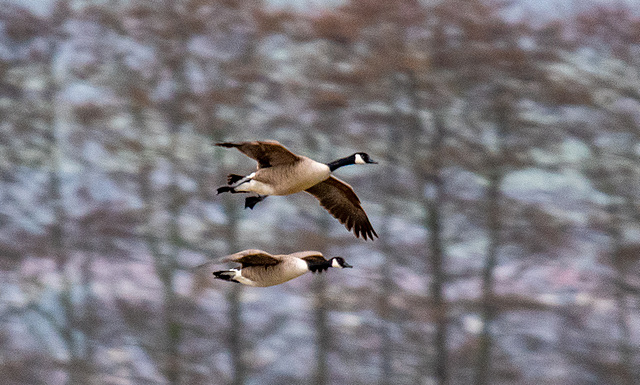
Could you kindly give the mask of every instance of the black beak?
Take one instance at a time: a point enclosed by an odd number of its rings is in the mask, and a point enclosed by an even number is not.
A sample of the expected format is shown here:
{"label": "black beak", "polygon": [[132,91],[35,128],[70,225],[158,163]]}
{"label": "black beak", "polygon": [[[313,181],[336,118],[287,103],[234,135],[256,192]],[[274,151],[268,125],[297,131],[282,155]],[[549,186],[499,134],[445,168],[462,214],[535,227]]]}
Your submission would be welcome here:
{"label": "black beak", "polygon": [[345,268],[351,268],[354,266],[347,264],[345,261],[342,267]]}
{"label": "black beak", "polygon": [[374,161],[373,160],[369,158],[368,162],[366,163],[374,164],[378,164],[378,162]]}

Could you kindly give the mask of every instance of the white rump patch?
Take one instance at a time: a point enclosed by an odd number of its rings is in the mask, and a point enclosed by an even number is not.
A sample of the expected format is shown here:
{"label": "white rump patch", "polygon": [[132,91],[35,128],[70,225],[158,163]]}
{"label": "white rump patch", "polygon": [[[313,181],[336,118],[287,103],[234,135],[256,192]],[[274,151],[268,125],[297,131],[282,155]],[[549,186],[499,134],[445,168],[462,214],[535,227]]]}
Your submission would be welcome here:
{"label": "white rump patch", "polygon": [[255,282],[243,276],[242,275],[242,271],[238,269],[232,269],[230,270],[235,271],[234,281],[235,280],[240,283],[251,286],[256,286]]}

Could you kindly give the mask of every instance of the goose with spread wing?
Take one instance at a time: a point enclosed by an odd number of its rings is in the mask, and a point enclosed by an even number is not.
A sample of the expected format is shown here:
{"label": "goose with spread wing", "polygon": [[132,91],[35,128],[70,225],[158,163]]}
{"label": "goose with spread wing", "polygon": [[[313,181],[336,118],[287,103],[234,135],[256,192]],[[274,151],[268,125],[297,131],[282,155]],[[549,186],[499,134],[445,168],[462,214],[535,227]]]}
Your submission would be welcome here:
{"label": "goose with spread wing", "polygon": [[256,193],[257,196],[246,197],[245,207],[252,208],[267,196],[272,195],[287,195],[305,191],[317,198],[323,207],[343,224],[358,237],[373,239],[378,236],[372,226],[363,208],[359,199],[350,185],[334,177],[330,174],[340,167],[357,164],[376,164],[367,153],[359,152],[326,164],[315,161],[307,157],[295,154],[276,141],[233,142],[218,143],[215,145],[227,148],[236,148],[244,154],[258,162],[256,171],[246,176],[234,174],[230,174],[227,179],[227,185],[217,189],[218,194],[225,192],[236,193]]}

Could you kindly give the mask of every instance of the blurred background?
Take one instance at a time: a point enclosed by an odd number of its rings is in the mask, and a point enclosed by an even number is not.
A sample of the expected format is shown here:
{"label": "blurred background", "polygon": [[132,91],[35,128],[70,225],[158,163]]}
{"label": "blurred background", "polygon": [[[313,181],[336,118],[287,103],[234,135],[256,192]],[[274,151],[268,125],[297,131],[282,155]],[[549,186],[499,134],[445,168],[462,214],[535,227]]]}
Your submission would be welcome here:
{"label": "blurred background", "polygon": [[[640,7],[637,2],[448,0],[252,1],[224,0],[54,0],[1,2],[0,17],[0,377],[7,384],[640,384]],[[214,195],[229,173],[248,174],[256,163],[236,151],[214,147],[216,141],[276,139],[293,151],[326,162],[363,150],[380,164],[342,168],[336,175],[353,186],[380,237],[372,243],[357,239],[306,194],[269,198],[252,210],[243,210],[245,195]],[[313,250],[344,257],[355,268],[305,276],[272,288],[254,288],[213,280],[210,269],[202,275],[192,267],[249,247],[276,253]]]}

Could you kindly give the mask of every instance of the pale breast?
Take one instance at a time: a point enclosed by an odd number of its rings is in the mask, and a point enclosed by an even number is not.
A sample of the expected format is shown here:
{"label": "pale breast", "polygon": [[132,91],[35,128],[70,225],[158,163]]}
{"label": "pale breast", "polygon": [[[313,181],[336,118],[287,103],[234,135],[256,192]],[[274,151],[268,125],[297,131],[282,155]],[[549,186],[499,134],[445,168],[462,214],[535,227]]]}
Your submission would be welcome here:
{"label": "pale breast", "polygon": [[[262,169],[257,172],[254,181],[256,182],[255,187],[265,192],[264,195],[282,195],[287,195],[303,191],[327,179],[330,175],[330,170],[328,166],[302,156],[302,160],[294,165]],[[255,190],[251,190],[261,194],[262,192]]]}
{"label": "pale breast", "polygon": [[249,285],[253,286],[264,287],[280,284],[300,276],[308,271],[308,265],[303,260],[295,259],[273,266],[258,266],[246,267],[242,269],[242,276],[253,282]]}

